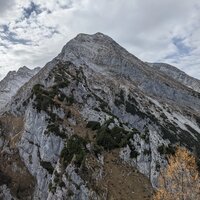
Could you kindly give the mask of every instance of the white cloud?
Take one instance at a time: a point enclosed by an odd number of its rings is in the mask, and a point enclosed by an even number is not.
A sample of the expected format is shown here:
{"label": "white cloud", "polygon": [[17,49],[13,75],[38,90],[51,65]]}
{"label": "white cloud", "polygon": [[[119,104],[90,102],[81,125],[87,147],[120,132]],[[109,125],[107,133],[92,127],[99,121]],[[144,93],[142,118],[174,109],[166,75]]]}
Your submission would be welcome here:
{"label": "white cloud", "polygon": [[[0,24],[9,26],[9,32],[17,34],[14,37],[15,41],[25,40],[32,42],[23,43],[0,39],[0,65],[5,67],[0,69],[0,73],[6,74],[9,70],[16,69],[24,65],[31,67],[42,66],[58,54],[66,42],[80,32],[89,33],[102,32],[109,35],[132,53],[145,61],[164,62],[168,62],[177,66],[191,75],[200,78],[200,60],[199,56],[200,50],[200,41],[199,37],[200,31],[200,2],[197,0],[169,0],[165,1],[151,0],[128,0],[124,1],[118,0],[73,0],[32,0],[14,0],[7,0],[12,3],[12,7],[6,6],[2,7],[2,12],[4,15],[0,20]],[[28,9],[31,13],[28,19],[23,16],[24,8],[29,8],[32,1],[41,12],[34,12],[34,9]],[[182,47],[187,47],[189,52],[182,54]],[[181,40],[181,44],[178,46],[173,39]],[[0,8],[3,1],[0,0]],[[4,35],[1,32],[0,36]]]}

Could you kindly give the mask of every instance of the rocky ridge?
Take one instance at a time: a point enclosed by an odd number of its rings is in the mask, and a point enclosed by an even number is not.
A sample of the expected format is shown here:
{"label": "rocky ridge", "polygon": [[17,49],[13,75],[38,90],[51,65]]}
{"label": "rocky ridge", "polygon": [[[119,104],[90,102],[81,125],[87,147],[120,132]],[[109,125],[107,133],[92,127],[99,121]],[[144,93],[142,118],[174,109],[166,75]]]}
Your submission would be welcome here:
{"label": "rocky ridge", "polygon": [[11,97],[15,95],[20,87],[22,86],[32,78],[40,69],[39,67],[32,70],[24,66],[24,67],[19,68],[19,70],[17,71],[12,71],[8,73],[4,79],[0,81],[0,110],[10,101]]}
{"label": "rocky ridge", "polygon": [[170,77],[181,83],[186,86],[198,92],[200,92],[200,80],[199,80],[188,75],[184,72],[173,66],[165,63],[148,63],[148,65],[160,71],[169,77]]}
{"label": "rocky ridge", "polygon": [[[18,195],[25,194],[25,199],[112,199],[118,197],[122,199],[150,199],[152,191],[151,184],[156,187],[160,169],[167,164],[167,156],[174,153],[177,144],[185,146],[192,151],[200,152],[199,142],[200,138],[200,118],[199,114],[200,106],[200,94],[179,82],[160,73],[128,52],[109,37],[101,33],[97,33],[93,35],[80,34],[65,45],[60,54],[37,73],[32,79],[22,86],[4,109],[4,113],[1,117],[0,151],[9,157],[3,156],[6,160],[20,157],[21,161],[24,165],[21,171],[28,177],[30,188],[23,188]],[[12,195],[15,200],[19,198],[11,184],[12,180],[0,185],[2,192],[8,200]],[[13,179],[1,165],[0,169],[1,175]],[[8,120],[12,121],[10,129],[6,129]],[[21,163],[15,162],[17,170]],[[123,182],[125,176],[127,181]],[[124,187],[119,187],[123,183]]]}

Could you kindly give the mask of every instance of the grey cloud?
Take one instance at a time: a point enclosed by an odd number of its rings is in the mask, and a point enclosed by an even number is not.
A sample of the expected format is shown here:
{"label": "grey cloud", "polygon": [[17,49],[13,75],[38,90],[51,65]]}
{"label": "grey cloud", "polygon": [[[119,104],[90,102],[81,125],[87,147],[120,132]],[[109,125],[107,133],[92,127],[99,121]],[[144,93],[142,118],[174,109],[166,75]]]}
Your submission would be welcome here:
{"label": "grey cloud", "polygon": [[2,16],[10,9],[14,6],[16,2],[14,1],[16,0],[0,0],[0,16]]}
{"label": "grey cloud", "polygon": [[[16,33],[9,30],[9,26],[5,25],[3,25],[2,28],[3,30],[0,31],[0,38],[4,41],[8,41],[13,44],[18,44],[29,45],[31,44],[31,40],[23,39],[25,38],[20,38]],[[5,43],[4,46],[6,47]]]}
{"label": "grey cloud", "polygon": [[33,13],[35,13],[37,15],[41,13],[42,13],[42,8],[41,10],[40,5],[37,4],[32,1],[31,1],[29,6],[24,8],[23,10],[23,14],[25,18],[30,18]]}
{"label": "grey cloud", "polygon": [[63,1],[57,0],[58,5],[59,3],[60,8],[65,9],[67,9],[72,8],[73,4],[73,0],[67,0]]}

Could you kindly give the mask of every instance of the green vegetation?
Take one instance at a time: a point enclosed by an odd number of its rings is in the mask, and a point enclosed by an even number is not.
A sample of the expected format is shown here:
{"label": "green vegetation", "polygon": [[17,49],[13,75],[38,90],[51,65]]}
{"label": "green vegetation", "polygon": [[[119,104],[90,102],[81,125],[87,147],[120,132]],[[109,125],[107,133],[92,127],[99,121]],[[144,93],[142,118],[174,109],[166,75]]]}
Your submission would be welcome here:
{"label": "green vegetation", "polygon": [[54,68],[50,74],[50,78],[52,76],[54,76],[54,82],[55,82],[57,87],[60,88],[64,88],[69,86],[70,82],[67,77],[67,75],[63,76],[64,73],[66,73],[67,66],[66,69],[64,66],[63,68],[63,63],[61,67],[60,65],[59,65]]}
{"label": "green vegetation", "polygon": [[63,139],[64,139],[68,136],[65,134],[65,131],[61,130],[60,129],[58,122],[54,122],[56,123],[52,123],[48,124],[47,128],[45,132],[45,134],[49,134],[50,132],[53,133],[53,134],[58,136],[62,138]]}
{"label": "green vegetation", "polygon": [[171,141],[170,142],[174,143],[178,142],[175,132],[176,134],[178,131],[178,129],[175,130],[177,131],[173,131],[169,130],[171,129],[169,125],[168,124],[164,126],[160,125],[162,126],[160,126],[161,132],[163,136],[163,139],[167,139]]}
{"label": "green vegetation", "polygon": [[108,126],[103,125],[97,132],[96,141],[97,145],[104,147],[105,150],[111,150],[117,148],[125,147],[128,143],[131,138],[132,138],[134,133],[132,132],[127,131],[120,127],[115,126],[114,128],[110,130],[108,127]]}
{"label": "green vegetation", "polygon": [[101,155],[101,153],[103,150],[104,149],[100,146],[96,144],[94,144],[92,150],[97,158],[100,153]]}
{"label": "green vegetation", "polygon": [[29,163],[32,164],[32,155],[30,153],[29,158]]}
{"label": "green vegetation", "polygon": [[44,161],[41,160],[40,163],[41,166],[49,172],[49,174],[53,174],[54,169],[50,162]]}
{"label": "green vegetation", "polygon": [[[60,106],[54,99],[56,96],[59,101],[63,102],[67,105],[71,105],[74,103],[74,99],[73,95],[71,95],[67,97],[60,89],[61,89],[68,86],[68,82],[60,82],[49,88],[45,88],[44,86],[40,84],[37,84],[33,87],[32,92],[32,97],[31,95],[32,99],[35,94],[35,100],[33,104],[34,108],[35,108],[39,111],[37,112],[41,112],[42,110],[48,113],[50,108],[51,110],[53,107],[57,107],[58,108]],[[26,102],[23,103],[26,104]]]}
{"label": "green vegetation", "polygon": [[140,135],[141,139],[142,139],[146,142],[144,143],[149,143],[149,135],[147,133],[143,133]]}
{"label": "green vegetation", "polygon": [[[65,168],[71,163],[73,163],[77,168],[78,170],[81,166],[81,170],[84,170],[84,161],[86,157],[87,154],[90,153],[94,154],[97,158],[99,154],[101,154],[104,150],[106,151],[127,146],[128,145],[129,146],[131,151],[130,153],[130,157],[132,158],[136,158],[139,154],[131,141],[131,138],[133,141],[133,135],[135,134],[139,134],[140,132],[136,129],[134,128],[130,131],[128,131],[123,128],[118,126],[114,126],[112,129],[108,128],[111,124],[114,125],[114,118],[111,118],[105,122],[102,126],[99,122],[95,121],[89,121],[85,127],[89,128],[94,131],[95,140],[92,142],[91,147],[91,151],[89,152],[86,147],[87,143],[87,140],[82,138],[77,135],[74,135],[69,138],[60,155],[61,159],[60,158],[61,163]],[[50,127],[49,125],[49,130],[53,131],[58,132],[59,127],[55,125],[51,125]],[[151,153],[146,151],[145,153],[146,153],[150,154]],[[54,181],[58,181],[57,185],[58,184],[61,183],[57,180]]]}
{"label": "green vegetation", "polygon": [[134,104],[128,101],[125,101],[126,111],[128,113],[132,114],[133,115],[137,115],[144,119],[145,117],[146,119],[146,114],[142,112],[138,109],[137,105]]}
{"label": "green vegetation", "polygon": [[66,95],[65,101],[66,99],[66,103],[64,103],[68,106],[72,105],[75,101],[74,97],[73,96],[72,94],[71,96],[67,97]]}
{"label": "green vegetation", "polygon": [[54,178],[54,182],[57,186],[58,182],[59,184],[60,178],[59,176],[55,176]]}
{"label": "green vegetation", "polygon": [[4,184],[9,185],[13,182],[12,181],[11,177],[3,173],[4,172],[0,170],[0,186],[4,185]]}
{"label": "green vegetation", "polygon": [[[137,156],[139,155],[139,153],[136,149],[136,148],[133,143],[129,140],[128,143],[128,145],[131,151],[130,154],[130,158],[134,159],[138,157]],[[137,130],[136,128],[135,130]],[[140,143],[139,144],[140,146]]]}
{"label": "green vegetation", "polygon": [[96,139],[97,144],[103,146],[106,150],[110,150],[118,147],[118,143],[114,140],[112,136],[109,132],[110,132],[109,129],[100,129],[102,130],[98,132]]}
{"label": "green vegetation", "polygon": [[96,107],[95,107],[94,110],[98,112],[102,111],[98,108]]}
{"label": "green vegetation", "polygon": [[124,95],[124,91],[122,90],[120,90],[120,94],[117,94],[115,100],[114,99],[114,103],[118,108],[122,103],[123,105],[125,100]]}
{"label": "green vegetation", "polygon": [[54,194],[56,190],[56,186],[51,183],[53,182],[50,182],[48,186],[49,191],[53,193]]}
{"label": "green vegetation", "polygon": [[157,150],[161,155],[165,155],[169,154],[170,155],[174,155],[176,150],[176,147],[175,147],[171,145],[166,146],[168,145],[165,146],[163,143],[162,145],[158,146]]}
{"label": "green vegetation", "polygon": [[65,99],[66,97],[67,96],[62,93],[59,93],[57,97],[59,101],[63,102]]}
{"label": "green vegetation", "polygon": [[58,132],[60,131],[59,126],[60,125],[55,123],[53,124],[49,124],[47,127],[48,131],[53,133]]}
{"label": "green vegetation", "polygon": [[157,161],[156,160],[156,164],[155,168],[157,172],[159,172],[161,167],[159,162]]}
{"label": "green vegetation", "polygon": [[59,185],[62,189],[62,186],[64,188],[66,186],[64,182],[62,180],[59,184]]}
{"label": "green vegetation", "polygon": [[99,98],[98,100],[100,101],[99,107],[100,107],[102,111],[107,112],[106,110],[108,106],[108,104]]}
{"label": "green vegetation", "polygon": [[146,155],[150,155],[151,153],[150,149],[144,149],[143,154]]}
{"label": "green vegetation", "polygon": [[96,156],[101,153],[103,149],[106,150],[110,150],[118,148],[121,148],[127,146],[128,144],[131,150],[131,158],[136,158],[139,154],[135,149],[135,147],[131,144],[130,139],[133,139],[133,135],[135,134],[139,134],[140,133],[137,129],[133,128],[132,131],[128,131],[124,130],[124,128],[117,126],[115,126],[111,129],[108,128],[111,123],[114,123],[114,118],[109,118],[111,119],[107,120],[101,127],[99,122],[91,121],[88,122],[87,127],[93,129],[91,130],[96,130],[96,138],[95,143],[93,146],[93,152],[94,152]]}
{"label": "green vegetation", "polygon": [[52,191],[52,183],[50,182],[48,186],[49,191]]}
{"label": "green vegetation", "polygon": [[74,164],[78,167],[80,167],[86,155],[87,151],[86,146],[87,142],[82,138],[76,135],[73,135],[68,141],[66,146],[63,149],[61,153],[61,158],[63,158],[64,166],[66,167],[72,160],[74,157]]}
{"label": "green vegetation", "polygon": [[60,88],[64,88],[69,86],[69,81],[67,80],[63,81],[59,81],[57,84],[57,87]]}
{"label": "green vegetation", "polygon": [[67,196],[70,197],[74,195],[74,192],[70,189],[68,189]]}
{"label": "green vegetation", "polygon": [[138,158],[136,157],[140,154],[139,153],[133,145],[129,144],[129,147],[131,151],[130,154],[130,158],[134,159],[132,158]]}
{"label": "green vegetation", "polygon": [[58,123],[62,123],[63,121],[63,119],[62,119],[56,114],[52,112],[49,111],[47,112],[49,116],[48,122],[51,123],[57,122]]}
{"label": "green vegetation", "polygon": [[[96,131],[95,138],[95,140],[92,145],[91,152],[96,156],[98,156],[104,150],[110,150],[118,148],[121,148],[127,146],[128,144],[131,150],[131,155],[130,153],[131,158],[136,158],[139,154],[136,150],[134,146],[130,141],[133,137],[134,133],[135,134],[140,132],[136,129],[131,130],[133,131],[127,131],[123,128],[118,126],[115,126],[111,129],[108,128],[110,124],[114,122],[114,121],[113,117],[108,120],[101,126],[99,122],[93,121],[89,121],[86,127]],[[73,135],[70,139],[69,138],[66,145],[63,149],[61,153],[61,160],[63,164],[65,167],[70,163],[73,161],[74,164],[78,167],[82,166],[82,164],[87,154],[88,153],[89,153],[86,147],[87,141],[77,135]],[[56,131],[57,127],[53,127],[53,131],[55,129]]]}
{"label": "green vegetation", "polygon": [[43,85],[38,84],[34,86],[32,90],[32,98],[34,94],[35,96],[35,100],[33,105],[38,111],[39,112],[43,111],[41,110],[48,112],[48,109],[53,107],[54,106],[58,107],[58,104],[53,101],[53,97],[55,96],[56,92],[57,91],[49,91],[45,90]]}
{"label": "green vegetation", "polygon": [[95,121],[89,121],[86,126],[86,128],[91,128],[93,130],[97,130],[101,128],[101,124],[99,122]]}

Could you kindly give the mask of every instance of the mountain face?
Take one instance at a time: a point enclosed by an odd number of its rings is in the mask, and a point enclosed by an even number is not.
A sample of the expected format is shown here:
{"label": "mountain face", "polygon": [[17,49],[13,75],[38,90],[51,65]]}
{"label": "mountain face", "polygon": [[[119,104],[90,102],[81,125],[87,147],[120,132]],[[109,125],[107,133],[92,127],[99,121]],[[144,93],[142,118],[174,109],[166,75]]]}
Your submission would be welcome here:
{"label": "mountain face", "polygon": [[186,86],[198,92],[200,92],[200,80],[194,78],[188,75],[184,72],[171,65],[164,63],[148,63],[148,65],[160,71],[166,75],[176,80]]}
{"label": "mountain face", "polygon": [[0,81],[0,110],[8,103],[12,96],[14,96],[17,92],[17,90],[27,82],[38,72],[40,68],[36,68],[32,70],[27,68],[28,67],[22,67],[16,72],[17,71],[12,71],[8,73],[4,79]]}
{"label": "mountain face", "polygon": [[0,164],[0,196],[4,199],[39,199],[43,200],[70,199],[139,199],[150,199],[153,190],[151,186],[156,187],[160,169],[167,165],[167,156],[174,153],[177,143],[200,155],[200,94],[191,88],[153,68],[128,52],[109,37],[100,33],[92,35],[80,34],[65,45],[60,54],[45,66],[32,78],[22,86],[3,109],[4,113],[0,116]]}

